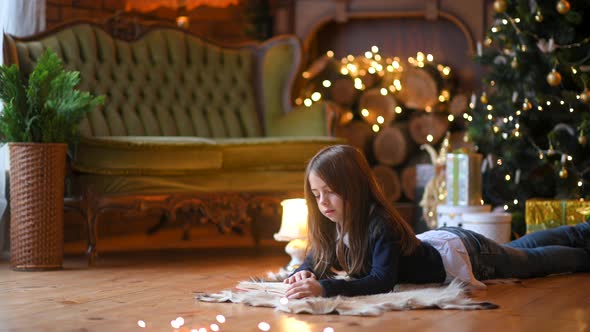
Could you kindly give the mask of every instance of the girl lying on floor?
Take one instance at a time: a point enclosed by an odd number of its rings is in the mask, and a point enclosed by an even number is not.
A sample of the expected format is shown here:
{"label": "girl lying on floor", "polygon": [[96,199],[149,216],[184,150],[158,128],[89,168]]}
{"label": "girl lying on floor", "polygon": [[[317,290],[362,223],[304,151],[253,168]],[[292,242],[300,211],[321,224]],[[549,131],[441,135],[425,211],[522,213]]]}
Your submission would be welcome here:
{"label": "girl lying on floor", "polygon": [[[339,295],[348,296],[363,295],[390,292],[397,283],[447,283],[454,279],[458,279],[473,287],[482,288],[486,286],[480,280],[500,278],[522,278],[539,277],[557,273],[590,271],[590,225],[589,221],[573,226],[565,226],[529,234],[509,243],[501,245],[477,233],[457,227],[441,228],[416,235],[382,193],[363,154],[355,148],[347,145],[337,145],[323,149],[312,158],[307,167],[305,181],[305,196],[309,212],[308,225],[310,246],[308,255],[304,263],[284,282],[290,285],[286,295],[293,299],[317,296],[329,297]],[[353,279],[345,280],[333,278],[336,269],[345,272]]]}

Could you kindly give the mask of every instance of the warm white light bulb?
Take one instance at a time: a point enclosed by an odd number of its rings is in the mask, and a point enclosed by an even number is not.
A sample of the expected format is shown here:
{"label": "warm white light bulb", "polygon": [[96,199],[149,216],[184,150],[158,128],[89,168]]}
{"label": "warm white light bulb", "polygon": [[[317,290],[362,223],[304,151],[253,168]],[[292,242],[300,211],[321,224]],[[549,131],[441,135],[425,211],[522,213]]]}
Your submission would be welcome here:
{"label": "warm white light bulb", "polygon": [[424,53],[420,52],[418,52],[416,58],[419,62],[423,62],[425,58],[425,57]]}
{"label": "warm white light bulb", "polygon": [[262,331],[269,331],[270,329],[270,324],[269,324],[266,322],[261,322],[258,324],[258,328]]}

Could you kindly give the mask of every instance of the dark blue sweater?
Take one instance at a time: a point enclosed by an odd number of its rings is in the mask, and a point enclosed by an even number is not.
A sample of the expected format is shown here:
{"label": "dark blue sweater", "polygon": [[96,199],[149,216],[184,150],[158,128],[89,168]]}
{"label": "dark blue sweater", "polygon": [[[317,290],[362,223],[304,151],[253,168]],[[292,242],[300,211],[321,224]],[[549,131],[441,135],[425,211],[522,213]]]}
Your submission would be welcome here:
{"label": "dark blue sweater", "polygon": [[[366,260],[370,265],[368,274],[359,276],[352,280],[331,279],[323,279],[319,281],[324,290],[324,296],[329,297],[338,295],[349,296],[365,295],[390,292],[397,283],[441,283],[445,281],[446,275],[440,254],[436,249],[426,242],[422,242],[412,254],[403,256],[400,251],[399,238],[383,216],[378,213],[372,213],[369,227],[370,249]],[[307,270],[317,275],[313,270],[310,253],[305,261],[295,272]]]}

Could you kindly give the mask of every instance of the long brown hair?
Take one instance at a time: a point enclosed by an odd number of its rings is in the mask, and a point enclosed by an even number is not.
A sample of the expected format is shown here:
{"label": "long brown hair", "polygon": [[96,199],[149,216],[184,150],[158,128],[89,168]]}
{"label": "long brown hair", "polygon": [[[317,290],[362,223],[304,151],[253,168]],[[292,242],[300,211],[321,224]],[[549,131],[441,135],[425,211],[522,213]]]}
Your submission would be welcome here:
{"label": "long brown hair", "polygon": [[[381,207],[398,238],[402,254],[409,254],[418,246],[419,242],[411,228],[396,211],[391,202],[386,199],[364,155],[357,149],[348,145],[334,145],[323,149],[316,154],[307,165],[304,190],[308,211],[308,230],[313,262],[313,268],[319,278],[333,275],[331,269],[336,263],[351,276],[367,273],[369,266],[365,260],[369,253],[369,230],[371,206]],[[312,172],[323,180],[330,189],[341,197],[343,201],[343,218],[340,231],[341,237],[337,236],[337,225],[321,214],[316,199],[311,191],[309,177]],[[344,243],[344,234],[348,234],[348,251]]]}

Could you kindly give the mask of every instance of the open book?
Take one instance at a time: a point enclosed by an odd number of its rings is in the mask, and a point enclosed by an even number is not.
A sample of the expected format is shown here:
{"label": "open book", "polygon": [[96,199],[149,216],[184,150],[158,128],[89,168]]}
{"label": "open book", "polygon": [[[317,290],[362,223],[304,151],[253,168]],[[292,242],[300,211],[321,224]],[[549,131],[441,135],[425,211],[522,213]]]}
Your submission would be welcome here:
{"label": "open book", "polygon": [[238,283],[239,284],[235,287],[239,290],[246,291],[259,291],[272,294],[279,296],[285,296],[285,294],[290,285],[282,282],[248,281],[243,281]]}

